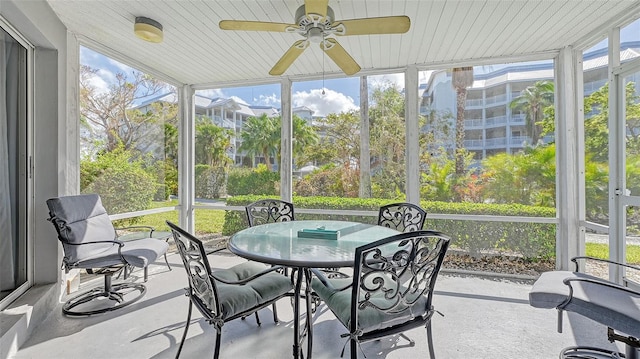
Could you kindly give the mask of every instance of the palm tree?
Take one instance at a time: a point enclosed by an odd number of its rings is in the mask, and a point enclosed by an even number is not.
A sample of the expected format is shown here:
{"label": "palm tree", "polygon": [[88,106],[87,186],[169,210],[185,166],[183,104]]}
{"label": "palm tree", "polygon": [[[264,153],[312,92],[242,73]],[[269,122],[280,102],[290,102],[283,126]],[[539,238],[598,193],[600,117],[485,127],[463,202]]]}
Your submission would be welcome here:
{"label": "palm tree", "polygon": [[456,175],[462,175],[464,172],[464,147],[465,131],[464,122],[465,118],[464,115],[466,104],[467,92],[467,88],[473,84],[473,67],[459,67],[452,70],[452,84],[456,92],[456,138],[455,169]]}
{"label": "palm tree", "polygon": [[196,125],[195,148],[195,156],[197,164],[204,164],[213,167],[223,167],[230,163],[231,159],[226,152],[231,146],[231,132],[213,124],[206,117],[198,120]]}
{"label": "palm tree", "polygon": [[[317,144],[319,140],[316,130],[302,118],[294,114],[292,120],[292,134],[293,138],[292,145],[292,153],[295,164],[299,158],[300,159],[304,157],[304,149]],[[275,144],[275,151],[277,162],[280,163],[281,155],[281,143],[280,139],[282,122],[280,116],[272,118],[275,124],[275,130],[277,134],[277,141]]]}
{"label": "palm tree", "polygon": [[303,153],[305,148],[311,145],[318,143],[319,139],[315,129],[306,121],[297,115],[293,115],[293,135],[294,139],[293,144],[293,155],[294,159],[301,157]]}
{"label": "palm tree", "polygon": [[538,81],[524,89],[519,96],[513,99],[510,104],[510,107],[515,110],[520,110],[525,113],[525,117],[527,130],[531,136],[534,145],[538,142],[541,131],[539,123],[544,118],[544,108],[549,105],[553,104],[554,88],[554,83],[550,81]]}
{"label": "palm tree", "polygon": [[267,168],[272,171],[270,157],[277,153],[280,145],[280,123],[279,118],[272,118],[264,114],[259,117],[249,117],[244,123],[241,134],[242,143],[239,149],[241,151],[245,151],[252,156],[262,156],[265,160]]}

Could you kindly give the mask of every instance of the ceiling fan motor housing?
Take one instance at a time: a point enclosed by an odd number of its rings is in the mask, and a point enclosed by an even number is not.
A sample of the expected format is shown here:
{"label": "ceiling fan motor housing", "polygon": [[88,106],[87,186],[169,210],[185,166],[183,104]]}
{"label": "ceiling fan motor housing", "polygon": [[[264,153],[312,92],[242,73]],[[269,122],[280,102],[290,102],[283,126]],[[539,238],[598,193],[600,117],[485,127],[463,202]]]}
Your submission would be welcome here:
{"label": "ceiling fan motor housing", "polygon": [[319,28],[323,31],[329,28],[335,19],[334,12],[331,7],[327,6],[327,10],[326,15],[324,18],[319,14],[309,14],[312,15],[318,15],[316,16],[307,16],[306,11],[305,5],[301,5],[296,11],[295,18],[295,23],[299,25],[301,29],[305,29],[305,32],[312,28]]}

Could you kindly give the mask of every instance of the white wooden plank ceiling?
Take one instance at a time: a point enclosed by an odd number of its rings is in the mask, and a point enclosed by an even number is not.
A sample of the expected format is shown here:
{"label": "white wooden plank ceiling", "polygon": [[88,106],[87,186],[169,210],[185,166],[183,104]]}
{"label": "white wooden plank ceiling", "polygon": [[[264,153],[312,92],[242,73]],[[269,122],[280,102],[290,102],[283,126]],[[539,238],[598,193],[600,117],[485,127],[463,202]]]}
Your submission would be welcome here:
{"label": "white wooden plank ceiling", "polygon": [[[640,2],[628,0],[363,0],[329,0],[337,20],[371,17],[406,15],[411,18],[411,29],[405,34],[370,35],[335,37],[363,69],[356,75],[403,69],[410,64],[425,67],[533,55],[546,54],[550,57],[561,48],[580,43],[599,34],[618,21],[640,16]],[[87,46],[94,44],[119,54],[132,65],[140,64],[181,84],[241,84],[279,80],[267,74],[271,68],[295,41],[301,39],[300,35],[287,33],[219,30],[219,20],[241,20],[295,23],[294,13],[304,0],[233,0],[219,1],[197,0],[47,0],[51,7],[71,32],[87,42]],[[341,74],[340,70],[314,43],[282,75],[297,79],[319,76],[323,71],[330,77],[332,73]],[[134,19],[138,16],[150,17],[164,26],[164,41],[159,44],[144,42],[133,34]]]}

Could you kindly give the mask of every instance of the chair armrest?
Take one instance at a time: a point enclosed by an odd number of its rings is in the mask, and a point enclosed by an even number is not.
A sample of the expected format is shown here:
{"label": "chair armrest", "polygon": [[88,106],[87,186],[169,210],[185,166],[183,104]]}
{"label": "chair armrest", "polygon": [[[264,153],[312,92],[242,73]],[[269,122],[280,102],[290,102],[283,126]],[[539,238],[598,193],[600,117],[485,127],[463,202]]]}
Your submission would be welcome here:
{"label": "chair armrest", "polygon": [[270,273],[281,269],[285,267],[281,266],[273,266],[251,276],[239,281],[229,281],[215,276],[215,273],[211,275],[212,279],[219,282],[227,284],[238,285],[242,285],[246,284],[251,281]]}
{"label": "chair armrest", "polygon": [[65,242],[65,245],[76,245],[76,246],[92,244],[104,244],[106,243],[117,244],[119,247],[120,248],[124,246],[124,242],[120,241],[116,239],[117,240],[105,241],[94,241],[79,243],[73,243]]}
{"label": "chair armrest", "polygon": [[558,306],[558,308],[562,308],[568,304],[573,298],[573,287],[570,282],[583,282],[592,284],[613,289],[618,291],[625,292],[635,295],[640,295],[640,292],[634,290],[628,287],[625,287],[620,285],[603,279],[594,278],[573,277],[562,280],[564,281],[562,282],[570,288],[570,292],[567,300]]}
{"label": "chair armrest", "polygon": [[312,268],[311,271],[322,284],[326,287],[333,291],[342,291],[348,289],[352,287],[352,283],[349,284],[341,288],[337,288],[332,285],[324,274],[319,270],[315,268]]}
{"label": "chair armrest", "polygon": [[606,263],[613,264],[618,266],[622,266],[628,268],[640,271],[640,267],[623,263],[621,263],[605,259],[598,258],[587,256],[576,256],[571,259],[571,261],[575,263],[576,273],[579,269],[578,264],[578,259],[582,259],[589,260]]}
{"label": "chair armrest", "polygon": [[120,231],[131,230],[143,229],[149,232],[150,233],[149,237],[155,230],[155,228],[151,226],[141,225],[137,225],[139,226],[131,226],[114,228],[116,232]]}
{"label": "chair armrest", "polygon": [[631,294],[640,295],[640,292],[634,290],[628,287],[625,287],[618,284],[601,279],[588,278],[578,277],[573,277],[571,278],[567,278],[563,280],[563,283],[569,286],[571,286],[570,282],[584,282],[602,286],[611,288],[631,293]]}

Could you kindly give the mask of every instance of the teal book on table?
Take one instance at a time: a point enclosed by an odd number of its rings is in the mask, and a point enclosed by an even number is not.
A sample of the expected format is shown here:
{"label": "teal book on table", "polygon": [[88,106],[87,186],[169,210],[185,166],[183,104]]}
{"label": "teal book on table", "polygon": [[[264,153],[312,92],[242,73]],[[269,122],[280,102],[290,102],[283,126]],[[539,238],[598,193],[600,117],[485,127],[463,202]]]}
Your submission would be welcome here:
{"label": "teal book on table", "polygon": [[340,230],[328,230],[321,228],[317,229],[303,229],[298,231],[298,237],[301,238],[329,239],[334,240],[339,239],[340,235]]}

